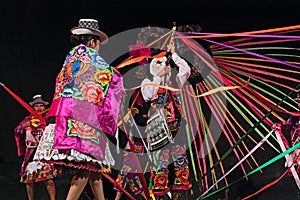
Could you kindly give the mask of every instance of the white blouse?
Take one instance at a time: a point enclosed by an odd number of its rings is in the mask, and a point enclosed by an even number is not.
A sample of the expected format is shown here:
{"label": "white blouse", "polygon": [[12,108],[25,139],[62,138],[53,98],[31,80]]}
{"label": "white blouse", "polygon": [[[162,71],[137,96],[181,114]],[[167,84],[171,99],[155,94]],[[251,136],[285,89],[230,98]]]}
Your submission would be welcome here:
{"label": "white blouse", "polygon": [[[185,60],[176,54],[178,53],[173,53],[172,56],[172,58],[175,64],[179,67],[179,71],[176,76],[176,81],[178,85],[178,88],[182,88],[184,84],[190,75],[190,68]],[[150,83],[157,84],[161,84],[162,80],[163,82],[162,78],[158,77],[159,76],[154,76],[152,81],[149,79],[144,79],[141,84],[141,89],[142,95],[145,101],[149,101],[153,100],[157,98],[157,94],[158,88],[157,86],[149,85],[144,85],[147,84],[152,84]]]}

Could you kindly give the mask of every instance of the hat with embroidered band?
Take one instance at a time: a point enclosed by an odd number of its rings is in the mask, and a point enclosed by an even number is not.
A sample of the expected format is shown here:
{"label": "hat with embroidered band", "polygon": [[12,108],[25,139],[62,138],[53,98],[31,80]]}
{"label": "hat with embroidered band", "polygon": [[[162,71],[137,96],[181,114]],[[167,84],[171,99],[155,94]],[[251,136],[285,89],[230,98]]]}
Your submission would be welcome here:
{"label": "hat with embroidered band", "polygon": [[71,33],[77,35],[89,34],[99,36],[100,38],[101,44],[103,44],[107,43],[108,39],[108,37],[104,32],[100,31],[99,26],[99,24],[97,20],[93,19],[80,19],[77,27],[73,27],[71,30]]}
{"label": "hat with embroidered band", "polygon": [[33,99],[30,103],[29,101],[30,106],[33,106],[34,104],[41,103],[45,105],[45,106],[49,104],[49,103],[43,100],[40,94],[33,96]]}

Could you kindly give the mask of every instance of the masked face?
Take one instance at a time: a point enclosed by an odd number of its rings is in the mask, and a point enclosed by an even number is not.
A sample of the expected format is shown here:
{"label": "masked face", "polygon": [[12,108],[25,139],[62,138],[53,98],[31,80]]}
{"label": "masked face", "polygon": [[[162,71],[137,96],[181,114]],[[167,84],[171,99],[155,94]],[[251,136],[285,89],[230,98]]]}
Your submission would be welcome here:
{"label": "masked face", "polygon": [[167,59],[165,56],[160,58],[155,58],[151,61],[150,66],[150,72],[153,76],[157,76],[158,74],[163,75],[162,70],[166,71],[166,65],[167,67],[166,63]]}

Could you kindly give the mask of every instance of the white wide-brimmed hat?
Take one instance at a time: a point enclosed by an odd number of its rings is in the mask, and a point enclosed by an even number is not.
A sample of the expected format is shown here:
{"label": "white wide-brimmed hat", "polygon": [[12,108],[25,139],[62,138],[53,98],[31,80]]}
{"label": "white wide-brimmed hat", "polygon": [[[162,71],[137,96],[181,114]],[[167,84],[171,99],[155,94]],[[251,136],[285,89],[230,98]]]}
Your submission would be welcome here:
{"label": "white wide-brimmed hat", "polygon": [[108,37],[104,32],[100,31],[99,26],[99,24],[97,20],[93,19],[80,19],[77,27],[73,27],[71,30],[71,33],[77,35],[89,34],[99,36],[100,38],[101,44],[103,44],[107,43],[108,39]]}
{"label": "white wide-brimmed hat", "polygon": [[29,101],[30,106],[33,106],[34,104],[41,103],[45,105],[45,106],[49,104],[49,103],[43,100],[40,94],[33,96],[33,99],[30,103]]}

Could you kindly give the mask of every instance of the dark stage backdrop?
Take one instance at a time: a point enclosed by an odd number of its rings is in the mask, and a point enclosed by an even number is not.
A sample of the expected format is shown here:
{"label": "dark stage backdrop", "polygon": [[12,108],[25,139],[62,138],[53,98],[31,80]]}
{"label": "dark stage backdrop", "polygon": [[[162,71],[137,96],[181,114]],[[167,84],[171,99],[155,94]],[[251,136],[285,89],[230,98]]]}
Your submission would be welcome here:
{"label": "dark stage backdrop", "polygon": [[[194,1],[190,0],[184,1],[156,1],[102,0],[86,0],[82,1],[74,0],[47,1],[37,0],[7,0],[1,2],[0,21],[0,81],[28,103],[34,94],[42,94],[44,99],[51,101],[54,90],[55,77],[60,69],[66,55],[70,48],[69,37],[69,29],[76,25],[80,18],[95,18],[99,20],[102,30],[110,36],[134,28],[149,26],[157,26],[171,29],[173,20],[179,24],[198,24],[202,26],[204,32],[229,33],[281,27],[300,24],[300,1],[296,0],[274,1],[268,0],[262,1],[258,0],[252,1]],[[14,127],[29,113],[19,103],[2,88],[0,90],[0,164],[12,164],[18,168],[20,161],[17,155],[13,133]]]}

